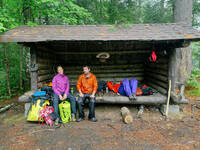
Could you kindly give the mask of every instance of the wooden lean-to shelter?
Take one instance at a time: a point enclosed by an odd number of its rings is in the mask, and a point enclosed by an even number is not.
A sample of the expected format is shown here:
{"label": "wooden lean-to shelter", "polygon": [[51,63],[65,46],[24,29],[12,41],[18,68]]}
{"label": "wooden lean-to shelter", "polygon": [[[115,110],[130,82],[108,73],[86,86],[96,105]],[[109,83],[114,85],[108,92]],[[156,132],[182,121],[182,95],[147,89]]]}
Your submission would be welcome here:
{"label": "wooden lean-to shelter", "polygon": [[[192,27],[184,24],[176,23],[169,23],[167,24],[144,24],[122,25],[117,26],[111,25],[75,25],[71,26],[57,25],[46,25],[33,27],[25,26],[18,27],[7,32],[0,36],[0,42],[6,43],[9,42],[16,42],[25,46],[30,47],[31,59],[31,89],[35,90],[42,86],[46,82],[51,81],[56,72],[56,66],[61,65],[65,68],[65,74],[69,77],[71,86],[75,88],[78,77],[82,72],[82,66],[86,64],[91,67],[91,71],[96,75],[98,80],[111,81],[117,82],[121,81],[125,78],[136,78],[140,83],[144,83],[152,87],[159,92],[151,96],[138,96],[137,101],[129,101],[128,97],[121,96],[105,95],[100,100],[97,96],[97,102],[108,103],[122,103],[145,104],[159,104],[166,103],[167,97],[168,81],[172,80],[172,89],[171,98],[174,103],[184,103],[184,97],[174,92],[176,84],[174,80],[176,68],[174,52],[175,48],[188,47],[191,41],[196,41],[200,40],[200,33]],[[110,54],[110,58],[103,62],[102,62],[95,56],[102,52],[106,52]],[[148,57],[152,54],[152,49],[154,49],[158,59],[154,62],[150,62]]]}

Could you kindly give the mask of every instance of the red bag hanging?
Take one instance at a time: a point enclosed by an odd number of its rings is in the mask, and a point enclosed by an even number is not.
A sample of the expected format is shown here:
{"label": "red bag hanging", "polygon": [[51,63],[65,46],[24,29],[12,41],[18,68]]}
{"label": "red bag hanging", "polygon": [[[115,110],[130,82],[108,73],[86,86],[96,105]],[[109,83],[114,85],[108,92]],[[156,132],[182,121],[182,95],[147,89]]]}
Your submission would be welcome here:
{"label": "red bag hanging", "polygon": [[152,52],[152,53],[150,57],[149,58],[150,61],[154,61],[155,62],[157,58],[156,54],[155,53],[154,47],[153,45]]}

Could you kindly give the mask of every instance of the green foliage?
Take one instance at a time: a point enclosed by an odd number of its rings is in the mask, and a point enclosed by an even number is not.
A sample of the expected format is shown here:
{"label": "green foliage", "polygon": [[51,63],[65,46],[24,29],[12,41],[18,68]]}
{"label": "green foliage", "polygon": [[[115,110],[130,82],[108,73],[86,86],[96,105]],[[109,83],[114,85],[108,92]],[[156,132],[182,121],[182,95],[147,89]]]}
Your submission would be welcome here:
{"label": "green foliage", "polygon": [[196,69],[194,70],[193,70],[190,78],[187,82],[186,86],[188,90],[186,91],[186,95],[195,96],[200,96],[200,69]]}
{"label": "green foliage", "polygon": [[39,24],[33,23],[35,22],[28,21],[27,25],[33,27],[37,26]]}
{"label": "green foliage", "polygon": [[193,70],[190,78],[187,82],[187,86],[193,87],[196,88],[200,87],[200,83],[196,80],[199,79],[200,79],[200,69],[195,69],[197,70]]}
{"label": "green foliage", "polygon": [[200,68],[200,42],[193,42],[192,45],[192,62],[193,68],[194,70]]}

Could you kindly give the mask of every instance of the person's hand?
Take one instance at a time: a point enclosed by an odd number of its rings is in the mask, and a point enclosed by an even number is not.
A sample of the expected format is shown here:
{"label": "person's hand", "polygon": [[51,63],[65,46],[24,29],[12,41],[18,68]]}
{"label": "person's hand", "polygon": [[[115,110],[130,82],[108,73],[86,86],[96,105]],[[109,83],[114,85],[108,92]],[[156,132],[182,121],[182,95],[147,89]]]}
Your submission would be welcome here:
{"label": "person's hand", "polygon": [[63,99],[62,95],[59,95],[59,98],[62,102]]}
{"label": "person's hand", "polygon": [[67,97],[67,94],[64,94],[63,99],[64,101]]}
{"label": "person's hand", "polygon": [[92,98],[94,98],[96,96],[93,94],[89,96]]}
{"label": "person's hand", "polygon": [[80,98],[81,97],[84,97],[83,93],[79,93]]}

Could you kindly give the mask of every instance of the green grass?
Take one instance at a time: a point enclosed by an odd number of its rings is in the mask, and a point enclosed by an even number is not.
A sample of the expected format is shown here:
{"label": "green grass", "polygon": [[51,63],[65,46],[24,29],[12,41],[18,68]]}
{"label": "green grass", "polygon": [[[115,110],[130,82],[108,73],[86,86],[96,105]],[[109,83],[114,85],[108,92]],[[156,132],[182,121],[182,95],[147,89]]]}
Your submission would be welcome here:
{"label": "green grass", "polygon": [[[190,96],[195,96],[200,97],[200,87],[191,89],[185,91],[185,95]],[[187,90],[187,87],[186,88]]]}

